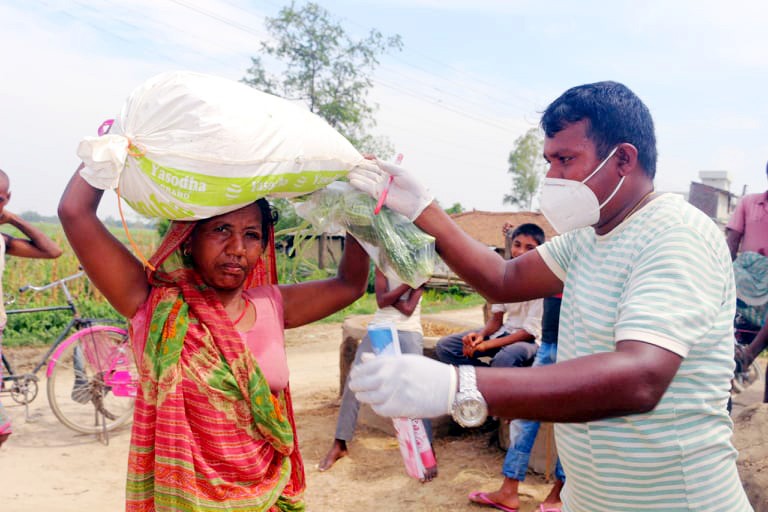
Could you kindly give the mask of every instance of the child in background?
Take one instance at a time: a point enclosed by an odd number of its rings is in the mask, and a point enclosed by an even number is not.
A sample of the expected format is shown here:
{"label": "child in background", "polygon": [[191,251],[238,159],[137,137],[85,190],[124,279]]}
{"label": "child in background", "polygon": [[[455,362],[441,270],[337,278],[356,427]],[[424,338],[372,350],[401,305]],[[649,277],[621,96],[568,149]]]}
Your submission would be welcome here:
{"label": "child in background", "polygon": [[[542,309],[542,299],[537,299],[525,302],[491,305],[491,314],[485,326],[478,330],[472,330],[446,336],[439,340],[436,347],[436,355],[439,360],[448,364],[501,367],[510,367],[531,366],[537,351],[537,340],[540,336]],[[544,242],[544,232],[538,225],[526,222],[505,235],[511,239],[511,257],[516,258],[534,249]],[[490,364],[480,358],[490,358]]]}
{"label": "child in background", "polygon": [[[2,332],[5,326],[7,318],[2,295],[2,275],[6,255],[30,258],[39,258],[50,259],[59,257],[63,251],[41,231],[20,217],[4,209],[11,197],[9,176],[0,169],[0,224],[11,224],[28,238],[17,238],[4,233],[0,233],[0,355],[2,351]],[[8,438],[12,432],[10,419],[0,402],[0,447]],[[0,383],[2,379],[3,367],[0,363]]]}

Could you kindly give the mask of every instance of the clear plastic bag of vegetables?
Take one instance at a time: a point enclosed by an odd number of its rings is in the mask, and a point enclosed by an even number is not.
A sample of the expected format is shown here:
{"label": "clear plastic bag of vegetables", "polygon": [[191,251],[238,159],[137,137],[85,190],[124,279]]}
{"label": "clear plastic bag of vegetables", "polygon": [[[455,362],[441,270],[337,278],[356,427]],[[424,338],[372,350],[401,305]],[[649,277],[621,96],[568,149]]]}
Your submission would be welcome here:
{"label": "clear plastic bag of vegetables", "polygon": [[434,270],[436,255],[433,237],[423,232],[405,217],[385,207],[380,210],[379,214],[374,215],[375,201],[368,195],[358,191],[345,182],[334,182],[328,186],[304,197],[302,201],[295,204],[297,214],[313,225],[320,232],[333,233],[347,231],[359,241],[376,265],[385,275],[396,278],[414,288],[418,288],[430,278]]}

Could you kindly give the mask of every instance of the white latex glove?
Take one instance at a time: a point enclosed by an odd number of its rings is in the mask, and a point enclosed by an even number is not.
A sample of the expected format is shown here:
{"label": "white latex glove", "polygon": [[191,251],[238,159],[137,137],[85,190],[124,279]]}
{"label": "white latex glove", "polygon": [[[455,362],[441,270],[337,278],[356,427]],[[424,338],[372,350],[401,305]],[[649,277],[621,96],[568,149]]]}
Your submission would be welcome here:
{"label": "white latex glove", "polygon": [[[414,221],[421,213],[434,199],[430,191],[419,182],[401,166],[377,160],[366,160],[352,169],[347,176],[351,185],[379,200],[384,190],[389,186],[384,205]],[[393,177],[390,184],[390,176]]]}
{"label": "white latex glove", "polygon": [[85,165],[80,174],[92,187],[105,190],[118,188],[120,174],[123,170],[128,153],[129,141],[125,136],[113,134],[109,134],[98,137],[84,137],[78,146],[77,153]]}
{"label": "white latex glove", "polygon": [[378,415],[391,417],[428,418],[449,414],[456,394],[457,382],[456,367],[419,355],[409,354],[393,357],[364,357],[361,363],[351,369],[349,386],[359,401],[370,404]]}

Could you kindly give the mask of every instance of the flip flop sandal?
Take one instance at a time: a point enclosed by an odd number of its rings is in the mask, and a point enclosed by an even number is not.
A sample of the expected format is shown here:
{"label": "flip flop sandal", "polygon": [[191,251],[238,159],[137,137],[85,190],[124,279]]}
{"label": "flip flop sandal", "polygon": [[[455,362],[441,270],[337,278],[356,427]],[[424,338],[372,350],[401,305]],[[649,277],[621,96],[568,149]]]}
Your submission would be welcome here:
{"label": "flip flop sandal", "polygon": [[473,492],[468,495],[468,498],[471,502],[487,506],[506,512],[518,512],[518,509],[505,506],[505,505],[494,502],[490,499],[488,497],[487,493],[476,491],[478,492]]}

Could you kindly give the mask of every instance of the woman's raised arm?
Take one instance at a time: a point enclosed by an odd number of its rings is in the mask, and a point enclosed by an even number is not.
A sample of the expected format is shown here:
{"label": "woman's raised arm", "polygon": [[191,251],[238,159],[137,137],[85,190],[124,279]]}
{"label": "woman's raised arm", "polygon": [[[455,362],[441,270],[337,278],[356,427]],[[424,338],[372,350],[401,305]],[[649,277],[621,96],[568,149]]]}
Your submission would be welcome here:
{"label": "woman's raised arm", "polygon": [[280,289],[283,297],[285,328],[292,328],[307,324],[325,317],[351,304],[363,295],[367,287],[369,268],[369,256],[353,236],[347,236],[343,254],[335,277],[328,279],[312,281],[289,285],[281,285]]}
{"label": "woman's raised arm", "polygon": [[145,271],[141,263],[122,242],[113,236],[97,216],[97,209],[104,191],[92,187],[80,176],[81,164],[65,189],[58,207],[58,215],[68,240],[85,271],[94,284],[118,312],[130,319],[148,296],[149,288]]}

